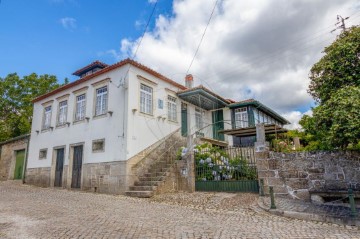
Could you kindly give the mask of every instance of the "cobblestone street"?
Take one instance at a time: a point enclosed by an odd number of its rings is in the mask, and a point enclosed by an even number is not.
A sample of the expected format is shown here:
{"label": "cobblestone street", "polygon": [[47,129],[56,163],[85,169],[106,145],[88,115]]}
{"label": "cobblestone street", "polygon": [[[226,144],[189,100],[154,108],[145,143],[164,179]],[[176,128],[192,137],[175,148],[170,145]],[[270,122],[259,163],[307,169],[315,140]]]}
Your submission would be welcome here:
{"label": "cobblestone street", "polygon": [[272,215],[259,209],[256,204],[256,195],[250,194],[201,193],[187,194],[172,194],[157,196],[151,199],[141,199],[118,196],[104,195],[59,189],[41,188],[18,184],[13,182],[0,182],[0,238],[360,238],[360,230],[356,227],[344,226],[291,219]]}

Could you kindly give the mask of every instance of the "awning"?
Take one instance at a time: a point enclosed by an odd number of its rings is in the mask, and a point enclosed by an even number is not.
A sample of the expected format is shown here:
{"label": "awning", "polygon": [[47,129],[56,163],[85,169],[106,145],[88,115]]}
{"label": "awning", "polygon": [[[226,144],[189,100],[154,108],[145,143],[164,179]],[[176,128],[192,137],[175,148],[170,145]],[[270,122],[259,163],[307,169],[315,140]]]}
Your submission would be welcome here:
{"label": "awning", "polygon": [[[225,130],[221,130],[217,132],[222,133],[228,135],[243,137],[248,136],[256,136],[256,127],[249,127],[245,128],[240,128]],[[269,134],[282,133],[289,131],[288,130],[278,125],[273,124],[269,124],[264,126],[265,130],[265,134]]]}
{"label": "awning", "polygon": [[227,100],[217,95],[211,91],[202,86],[197,87],[186,90],[178,92],[177,94],[179,98],[196,106],[202,109],[208,110],[212,110],[219,109],[226,107],[229,103]]}

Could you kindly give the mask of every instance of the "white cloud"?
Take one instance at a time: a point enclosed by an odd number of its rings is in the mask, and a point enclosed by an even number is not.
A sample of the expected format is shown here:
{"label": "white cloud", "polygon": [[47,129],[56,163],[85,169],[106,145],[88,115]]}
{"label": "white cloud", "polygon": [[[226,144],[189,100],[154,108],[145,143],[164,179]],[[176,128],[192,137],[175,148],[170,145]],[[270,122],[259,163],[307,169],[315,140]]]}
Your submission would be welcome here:
{"label": "white cloud", "polygon": [[148,0],[148,3],[152,4],[157,2],[157,0]]}
{"label": "white cloud", "polygon": [[[209,26],[202,44],[190,72],[194,75],[195,84],[203,84],[222,96],[236,100],[242,100],[248,98],[255,98],[276,111],[284,115],[296,124],[303,111],[309,109],[313,102],[307,91],[309,82],[308,74],[312,65],[320,59],[323,48],[336,38],[336,34],[330,34],[336,20],[336,14],[347,16],[357,11],[356,7],[357,1],[327,0],[310,1],[306,0],[291,1],[283,0],[251,0],[245,1],[228,0],[220,1]],[[157,15],[154,29],[145,34],[135,59],[182,84],[188,67],[194,54],[210,15],[214,1],[204,0],[173,0],[173,12],[171,16]],[[133,55],[139,40],[122,39],[119,50],[112,50],[111,54],[118,60]],[[348,21],[348,25],[356,22]]]}
{"label": "white cloud", "polygon": [[61,18],[59,21],[64,28],[65,29],[71,31],[72,31],[77,28],[77,23],[76,19],[69,17],[63,17],[65,18]]}
{"label": "white cloud", "polygon": [[290,129],[300,129],[302,128],[300,124],[298,123],[303,116],[306,115],[312,116],[312,111],[311,109],[307,111],[303,113],[302,113],[299,111],[293,111],[282,114],[282,116],[286,118],[291,124],[285,126],[285,128]]}

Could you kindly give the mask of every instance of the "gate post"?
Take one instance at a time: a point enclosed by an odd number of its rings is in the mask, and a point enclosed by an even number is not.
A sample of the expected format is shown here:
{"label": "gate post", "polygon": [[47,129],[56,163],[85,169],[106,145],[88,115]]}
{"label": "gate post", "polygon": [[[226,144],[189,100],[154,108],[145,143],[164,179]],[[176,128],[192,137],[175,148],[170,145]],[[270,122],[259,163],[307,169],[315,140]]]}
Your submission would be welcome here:
{"label": "gate post", "polygon": [[268,144],[265,140],[265,128],[263,123],[258,123],[260,124],[256,124],[256,135],[255,150],[255,154],[256,166],[258,175],[259,183],[261,186],[263,190],[261,190],[261,195],[266,193],[265,189],[268,184],[266,172],[267,172],[268,168],[269,149]]}
{"label": "gate post", "polygon": [[195,192],[195,163],[194,159],[193,142],[192,136],[191,134],[187,136],[187,147],[189,155],[188,154],[187,160],[188,178],[188,191],[191,193]]}

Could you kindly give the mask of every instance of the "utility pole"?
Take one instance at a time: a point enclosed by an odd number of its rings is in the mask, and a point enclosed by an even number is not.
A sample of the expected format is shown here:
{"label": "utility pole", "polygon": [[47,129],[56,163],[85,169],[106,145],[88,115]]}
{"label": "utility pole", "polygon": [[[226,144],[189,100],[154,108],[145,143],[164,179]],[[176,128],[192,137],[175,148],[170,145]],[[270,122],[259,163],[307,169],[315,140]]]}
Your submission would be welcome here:
{"label": "utility pole", "polygon": [[343,33],[344,32],[346,31],[345,20],[349,19],[349,17],[344,18],[340,15],[337,15],[337,23],[335,24],[336,28],[331,31],[331,33],[337,30],[338,29],[342,29]]}

